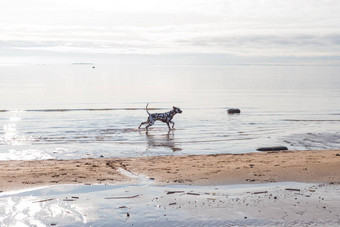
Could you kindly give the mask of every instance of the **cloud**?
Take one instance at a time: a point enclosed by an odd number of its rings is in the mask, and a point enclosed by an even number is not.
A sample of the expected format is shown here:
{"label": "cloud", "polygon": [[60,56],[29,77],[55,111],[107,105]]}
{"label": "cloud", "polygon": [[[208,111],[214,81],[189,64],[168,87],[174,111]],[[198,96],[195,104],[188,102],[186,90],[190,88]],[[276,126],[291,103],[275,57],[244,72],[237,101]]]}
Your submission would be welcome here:
{"label": "cloud", "polygon": [[11,1],[5,0],[0,12],[0,52],[22,49],[26,50],[63,52],[68,53],[149,54],[225,54],[237,56],[304,56],[308,57],[317,56],[340,56],[340,2],[335,0],[317,0],[304,1],[290,0],[284,1],[266,0],[240,1],[216,0],[209,1],[197,0],[153,0],[139,1],[135,0],[121,1],[100,0],[95,3],[91,1],[61,1],[33,0],[29,4],[24,0]]}

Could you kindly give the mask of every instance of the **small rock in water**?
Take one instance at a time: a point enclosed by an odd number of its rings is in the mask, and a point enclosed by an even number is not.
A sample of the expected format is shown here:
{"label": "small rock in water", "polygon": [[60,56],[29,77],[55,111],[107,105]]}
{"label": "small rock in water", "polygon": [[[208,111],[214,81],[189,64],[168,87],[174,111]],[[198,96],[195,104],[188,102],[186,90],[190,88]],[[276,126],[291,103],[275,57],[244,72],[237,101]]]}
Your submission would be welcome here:
{"label": "small rock in water", "polygon": [[228,109],[228,114],[232,114],[241,113],[240,109],[232,108],[230,109]]}
{"label": "small rock in water", "polygon": [[279,151],[288,150],[288,148],[284,146],[275,146],[273,147],[263,147],[255,149],[258,151]]}

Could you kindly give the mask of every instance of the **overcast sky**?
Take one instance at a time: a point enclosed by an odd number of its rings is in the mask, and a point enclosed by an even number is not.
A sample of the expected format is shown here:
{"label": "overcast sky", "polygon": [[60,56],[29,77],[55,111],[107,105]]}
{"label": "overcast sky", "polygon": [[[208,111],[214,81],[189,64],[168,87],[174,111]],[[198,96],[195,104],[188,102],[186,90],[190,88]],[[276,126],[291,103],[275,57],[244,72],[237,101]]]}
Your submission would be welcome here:
{"label": "overcast sky", "polygon": [[246,57],[311,57],[340,58],[340,0],[204,0],[95,0],[0,0],[0,57],[33,53],[83,54],[145,54],[150,55],[189,54],[193,55],[212,54],[234,56],[238,58]]}

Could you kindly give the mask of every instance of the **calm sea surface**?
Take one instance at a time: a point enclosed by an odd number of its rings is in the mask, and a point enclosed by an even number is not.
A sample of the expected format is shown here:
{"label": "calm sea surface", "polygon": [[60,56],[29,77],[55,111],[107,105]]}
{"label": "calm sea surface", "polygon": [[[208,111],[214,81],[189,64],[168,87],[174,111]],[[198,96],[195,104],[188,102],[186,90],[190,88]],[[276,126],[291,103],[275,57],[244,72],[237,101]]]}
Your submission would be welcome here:
{"label": "calm sea surface", "polygon": [[[65,65],[6,66],[0,67],[0,160],[21,159],[47,159],[52,158],[69,159],[89,157],[112,157],[201,154],[254,152],[260,146],[284,145],[291,149],[313,149],[340,148],[340,66],[254,66],[246,65],[216,66],[202,65],[144,66],[140,65],[118,66],[97,65],[71,64]],[[182,109],[184,113],[174,116],[176,130],[169,132],[165,123],[156,123],[147,134],[145,130],[137,130],[138,125],[147,118],[145,106],[149,102],[150,112],[165,112],[176,106]],[[241,108],[241,115],[227,115],[227,108]]]}

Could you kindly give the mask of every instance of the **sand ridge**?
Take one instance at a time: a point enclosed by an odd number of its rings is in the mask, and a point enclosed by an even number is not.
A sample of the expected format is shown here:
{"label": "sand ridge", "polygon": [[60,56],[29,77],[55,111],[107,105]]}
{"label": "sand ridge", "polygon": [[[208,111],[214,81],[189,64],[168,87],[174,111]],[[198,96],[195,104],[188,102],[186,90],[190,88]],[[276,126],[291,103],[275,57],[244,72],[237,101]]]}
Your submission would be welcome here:
{"label": "sand ridge", "polygon": [[147,176],[160,184],[191,184],[200,185],[223,184],[259,183],[268,182],[289,182],[287,181],[314,183],[319,182],[335,184],[340,183],[340,150],[324,150],[314,151],[295,151],[261,152],[242,154],[225,154],[203,155],[138,157],[130,158],[105,158],[93,159],[59,160],[7,161],[0,161],[0,191],[28,188],[46,185],[65,184],[111,184],[128,183],[134,180],[123,174],[119,169],[123,169],[134,174]]}

